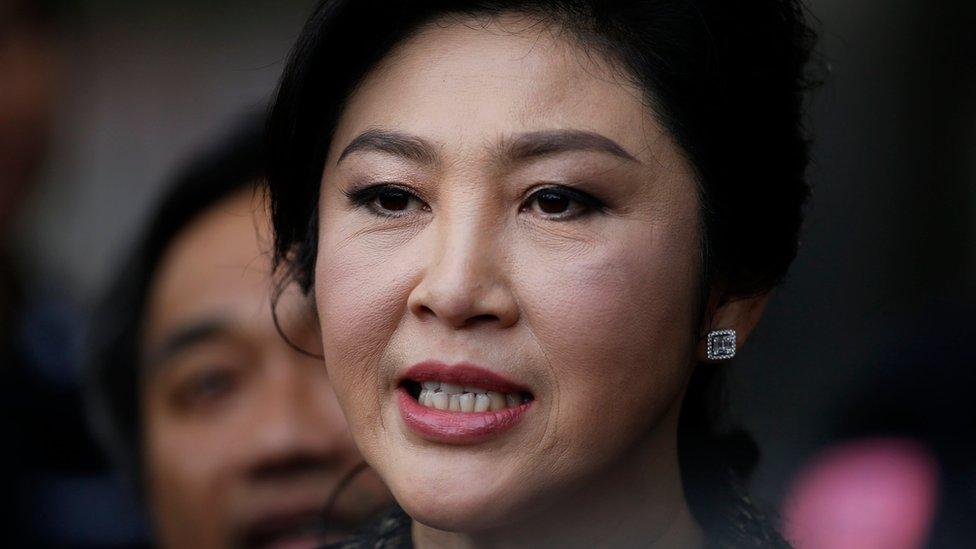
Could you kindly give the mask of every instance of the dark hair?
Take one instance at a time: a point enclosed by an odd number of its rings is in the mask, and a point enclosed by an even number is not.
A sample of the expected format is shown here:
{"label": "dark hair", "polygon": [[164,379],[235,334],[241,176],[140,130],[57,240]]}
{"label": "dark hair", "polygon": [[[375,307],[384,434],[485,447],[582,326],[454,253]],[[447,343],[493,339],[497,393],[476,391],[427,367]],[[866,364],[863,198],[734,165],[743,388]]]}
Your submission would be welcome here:
{"label": "dark hair", "polygon": [[[317,199],[328,146],[347,99],[357,84],[390,50],[424,24],[446,15],[495,16],[505,12],[524,13],[554,23],[571,32],[582,46],[602,54],[646,91],[646,102],[673,137],[696,171],[701,208],[703,308],[710,288],[720,288],[722,301],[764,294],[780,282],[796,254],[803,206],[809,190],[805,177],[809,145],[802,125],[803,93],[808,86],[805,70],[814,39],[799,0],[422,0],[387,2],[375,0],[326,0],[312,13],[291,54],[269,119],[269,178],[275,236],[275,265],[283,283],[292,279],[307,292],[313,287],[318,228]],[[695,517],[711,534],[728,539],[721,531],[731,515],[755,512],[746,508],[732,470],[741,478],[757,459],[756,447],[742,434],[721,438],[715,427],[722,386],[715,368],[700,364],[694,373],[681,415],[678,441],[683,479]],[[717,485],[730,488],[715,495]]]}
{"label": "dark hair", "polygon": [[149,290],[159,263],[171,243],[183,229],[209,208],[236,192],[252,188],[258,191],[264,175],[264,115],[251,114],[223,140],[198,154],[177,173],[127,260],[122,265],[95,313],[92,323],[85,376],[85,393],[90,422],[95,435],[113,461],[141,493],[142,487],[140,391],[141,332]]}

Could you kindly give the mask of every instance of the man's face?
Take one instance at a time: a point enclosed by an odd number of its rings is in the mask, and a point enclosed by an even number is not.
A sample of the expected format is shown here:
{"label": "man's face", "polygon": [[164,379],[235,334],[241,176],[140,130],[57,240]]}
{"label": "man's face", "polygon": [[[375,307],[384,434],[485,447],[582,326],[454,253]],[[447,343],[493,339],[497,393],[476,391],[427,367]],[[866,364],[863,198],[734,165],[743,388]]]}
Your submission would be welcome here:
{"label": "man's face", "polygon": [[[267,213],[249,189],[219,202],[183,229],[164,254],[150,288],[142,339],[144,373],[141,394],[144,439],[143,454],[150,507],[159,540],[166,547],[315,546],[324,542],[322,511],[342,476],[362,460],[353,443],[320,359],[308,357],[291,348],[276,331],[271,314]],[[352,483],[340,496],[327,523],[341,531],[367,515],[389,498],[381,483],[370,473]],[[317,328],[295,294],[285,294],[278,308],[282,329],[296,345],[317,352]]]}

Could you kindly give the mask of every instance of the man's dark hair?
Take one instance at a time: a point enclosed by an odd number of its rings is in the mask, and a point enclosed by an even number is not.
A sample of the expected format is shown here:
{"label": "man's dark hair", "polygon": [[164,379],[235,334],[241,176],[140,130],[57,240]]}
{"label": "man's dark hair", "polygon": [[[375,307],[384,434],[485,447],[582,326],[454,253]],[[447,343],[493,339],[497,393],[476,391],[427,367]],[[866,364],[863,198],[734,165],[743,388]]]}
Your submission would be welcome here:
{"label": "man's dark hair", "polygon": [[177,173],[170,188],[166,191],[127,260],[123,264],[92,319],[85,391],[90,422],[95,435],[113,461],[138,492],[142,493],[140,390],[141,331],[150,288],[159,263],[172,242],[183,229],[209,208],[238,191],[253,188],[257,193],[264,178],[264,117],[253,113],[225,138],[212,147],[200,152]]}

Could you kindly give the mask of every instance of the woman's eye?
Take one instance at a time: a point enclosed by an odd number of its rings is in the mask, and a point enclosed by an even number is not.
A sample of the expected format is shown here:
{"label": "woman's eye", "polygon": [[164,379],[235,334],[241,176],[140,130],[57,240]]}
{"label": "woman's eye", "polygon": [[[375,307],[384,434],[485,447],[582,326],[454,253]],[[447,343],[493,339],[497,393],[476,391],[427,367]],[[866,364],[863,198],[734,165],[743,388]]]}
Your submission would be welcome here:
{"label": "woman's eye", "polygon": [[349,193],[350,199],[358,205],[366,207],[376,214],[392,217],[397,217],[413,210],[426,209],[426,205],[417,196],[405,189],[390,185],[377,185]]}
{"label": "woman's eye", "polygon": [[565,214],[573,204],[571,199],[563,194],[552,192],[541,192],[536,198],[539,210],[547,214]]}
{"label": "woman's eye", "polygon": [[530,210],[547,218],[561,220],[570,219],[581,216],[602,208],[602,203],[594,197],[583,192],[567,188],[552,187],[539,190],[532,194],[523,206],[523,210]]}
{"label": "woman's eye", "polygon": [[378,192],[375,202],[381,209],[389,211],[403,211],[408,209],[411,204],[411,195],[404,191],[397,189],[385,189]]}

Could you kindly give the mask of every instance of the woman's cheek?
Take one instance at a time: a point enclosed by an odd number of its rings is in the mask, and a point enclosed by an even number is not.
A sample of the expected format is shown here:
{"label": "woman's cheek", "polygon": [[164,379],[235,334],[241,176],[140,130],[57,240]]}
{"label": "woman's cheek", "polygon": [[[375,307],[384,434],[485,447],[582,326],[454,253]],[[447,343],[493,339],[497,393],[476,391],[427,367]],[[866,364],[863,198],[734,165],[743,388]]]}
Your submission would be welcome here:
{"label": "woman's cheek", "polygon": [[337,396],[356,433],[355,423],[371,421],[379,412],[382,395],[387,391],[390,378],[381,368],[392,336],[405,307],[406,299],[401,294],[408,283],[395,268],[399,263],[396,258],[360,245],[354,240],[339,242],[323,238],[319,250],[316,271],[316,300],[322,332],[323,352],[330,377],[337,388]]}
{"label": "woman's cheek", "polygon": [[332,224],[323,224],[316,264],[316,298],[327,352],[340,353],[334,356],[344,364],[349,361],[358,362],[381,351],[396,325],[406,303],[405,288],[409,283],[401,273],[410,269],[410,264],[403,261],[403,248],[382,245],[375,236],[358,232],[349,227],[350,223],[338,219]]}
{"label": "woman's cheek", "polygon": [[[621,238],[576,254],[573,258],[548,257],[538,251],[521,255],[535,258],[536,266],[518,269],[523,275],[523,293],[519,296],[533,334],[552,367],[551,378],[556,380],[560,412],[576,419],[563,423],[589,430],[603,429],[607,421],[585,421],[589,418],[619,417],[624,424],[641,416],[646,421],[659,417],[681,392],[693,343],[693,313],[697,286],[686,281],[696,262],[692,249],[648,246],[650,236],[636,235],[631,239]],[[642,249],[628,239],[643,243]]]}

